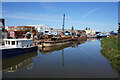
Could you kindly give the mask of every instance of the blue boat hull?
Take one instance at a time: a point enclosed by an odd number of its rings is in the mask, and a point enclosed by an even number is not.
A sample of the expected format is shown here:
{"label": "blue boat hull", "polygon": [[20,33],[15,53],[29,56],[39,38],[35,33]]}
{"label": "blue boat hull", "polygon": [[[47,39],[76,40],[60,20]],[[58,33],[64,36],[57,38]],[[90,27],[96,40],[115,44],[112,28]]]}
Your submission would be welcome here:
{"label": "blue boat hull", "polygon": [[97,38],[101,38],[106,37],[108,36],[97,36]]}
{"label": "blue boat hull", "polygon": [[2,59],[10,58],[11,57],[18,56],[24,54],[31,53],[29,52],[34,52],[38,50],[38,47],[36,46],[28,48],[20,48],[6,49],[2,49]]}

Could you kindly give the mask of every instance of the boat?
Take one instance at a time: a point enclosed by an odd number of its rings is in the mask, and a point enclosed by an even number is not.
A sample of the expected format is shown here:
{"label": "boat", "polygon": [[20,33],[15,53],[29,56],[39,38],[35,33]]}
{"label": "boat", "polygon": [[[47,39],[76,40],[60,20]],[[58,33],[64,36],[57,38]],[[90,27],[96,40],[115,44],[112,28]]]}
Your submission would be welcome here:
{"label": "boat", "polygon": [[100,34],[97,34],[97,38],[100,38],[107,37],[107,34],[102,33],[98,33]]}
{"label": "boat", "polygon": [[55,46],[63,45],[64,44],[69,43],[74,39],[70,36],[67,36],[63,37],[52,37],[51,40],[45,41],[46,42],[42,43],[42,46],[46,47]]}
{"label": "boat", "polygon": [[54,52],[55,51],[59,51],[65,48],[69,47],[73,45],[73,42],[68,42],[70,43],[66,43],[58,46],[53,46],[40,48],[37,49],[41,52],[40,53],[44,54],[48,54]]}
{"label": "boat", "polygon": [[1,47],[0,51],[2,51],[2,59],[4,59],[12,57],[21,55],[26,53],[38,51],[37,50],[38,47],[37,44],[33,44],[33,40],[31,39],[24,38],[22,39],[2,39],[4,40],[4,44],[6,45],[2,46]]}
{"label": "boat", "polygon": [[87,37],[90,38],[97,38],[97,35],[95,34],[88,34]]}

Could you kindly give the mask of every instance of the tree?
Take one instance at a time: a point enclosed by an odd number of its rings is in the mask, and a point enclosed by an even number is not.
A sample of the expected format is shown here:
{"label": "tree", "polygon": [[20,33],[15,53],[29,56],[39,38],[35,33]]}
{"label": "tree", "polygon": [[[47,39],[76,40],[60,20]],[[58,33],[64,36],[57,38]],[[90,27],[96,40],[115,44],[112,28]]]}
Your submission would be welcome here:
{"label": "tree", "polygon": [[86,29],[84,30],[87,30],[87,26]]}
{"label": "tree", "polygon": [[74,30],[74,26],[72,26],[72,30]]}
{"label": "tree", "polygon": [[72,26],[71,31],[72,36],[73,34],[74,26]]}
{"label": "tree", "polygon": [[90,31],[90,28],[89,29]]}
{"label": "tree", "polygon": [[112,33],[114,33],[114,31],[109,32]]}
{"label": "tree", "polygon": [[53,29],[54,28],[51,28],[51,34]]}
{"label": "tree", "polygon": [[53,30],[53,28],[50,29]]}
{"label": "tree", "polygon": [[30,29],[26,29],[28,30],[25,30],[25,32],[30,32]]}
{"label": "tree", "polygon": [[119,26],[118,33],[120,33],[120,28]]}

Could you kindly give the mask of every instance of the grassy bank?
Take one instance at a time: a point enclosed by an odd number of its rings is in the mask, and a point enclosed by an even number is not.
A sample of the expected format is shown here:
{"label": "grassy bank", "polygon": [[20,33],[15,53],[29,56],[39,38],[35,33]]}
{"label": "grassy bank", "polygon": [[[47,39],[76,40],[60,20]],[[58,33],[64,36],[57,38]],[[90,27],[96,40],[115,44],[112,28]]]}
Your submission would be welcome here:
{"label": "grassy bank", "polygon": [[118,38],[118,35],[114,35],[106,38],[103,38],[101,41],[101,48],[102,46],[101,52],[110,62],[113,68],[119,72],[120,74],[120,47],[119,49],[120,45],[120,35]]}

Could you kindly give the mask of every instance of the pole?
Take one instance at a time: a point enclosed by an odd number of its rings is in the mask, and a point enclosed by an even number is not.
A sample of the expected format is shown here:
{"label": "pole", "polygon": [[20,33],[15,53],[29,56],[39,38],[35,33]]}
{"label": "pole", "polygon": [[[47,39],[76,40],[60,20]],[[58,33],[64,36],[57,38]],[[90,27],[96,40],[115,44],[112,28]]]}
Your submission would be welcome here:
{"label": "pole", "polygon": [[65,13],[63,16],[63,26],[62,29],[64,33],[64,29],[65,19]]}

